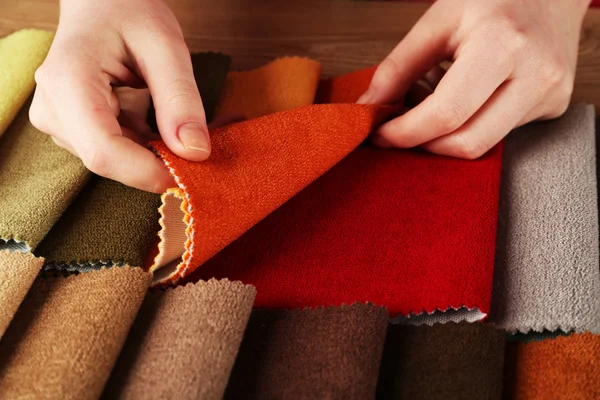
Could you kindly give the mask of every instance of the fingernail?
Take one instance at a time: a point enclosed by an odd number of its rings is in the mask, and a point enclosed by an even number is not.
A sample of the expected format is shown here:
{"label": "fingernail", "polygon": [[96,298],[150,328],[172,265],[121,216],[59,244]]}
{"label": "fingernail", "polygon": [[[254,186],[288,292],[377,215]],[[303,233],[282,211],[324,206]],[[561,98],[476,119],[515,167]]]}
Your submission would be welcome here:
{"label": "fingernail", "polygon": [[358,99],[357,104],[368,104],[371,100],[372,96],[370,91],[368,89],[366,92],[362,94],[362,96]]}
{"label": "fingernail", "polygon": [[371,143],[376,147],[382,148],[384,149],[391,148],[392,144],[386,139],[382,136],[378,135],[377,136],[373,136],[371,139]]}
{"label": "fingernail", "polygon": [[185,148],[189,150],[206,152],[210,152],[210,140],[207,131],[200,124],[196,123],[187,123],[179,127],[178,135],[179,139]]}

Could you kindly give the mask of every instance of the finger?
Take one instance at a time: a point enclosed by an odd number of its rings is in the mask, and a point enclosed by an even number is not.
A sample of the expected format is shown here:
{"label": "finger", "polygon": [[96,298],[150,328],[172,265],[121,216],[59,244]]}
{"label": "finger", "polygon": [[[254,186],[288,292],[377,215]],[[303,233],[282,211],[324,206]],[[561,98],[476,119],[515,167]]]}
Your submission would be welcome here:
{"label": "finger", "polygon": [[438,65],[439,66],[434,66],[424,77],[424,79],[434,91],[444,76],[447,71],[447,70],[442,67]]}
{"label": "finger", "polygon": [[134,132],[138,135],[142,137],[149,137],[153,139],[157,137],[160,139],[159,135],[153,133],[150,127],[145,120],[135,113],[131,111],[126,110],[122,110],[118,118],[118,121],[121,127],[126,128]]}
{"label": "finger", "polygon": [[72,154],[77,157],[79,156],[77,154],[71,145],[64,141],[56,137],[51,137],[54,143],[58,146],[64,149]]}
{"label": "finger", "polygon": [[466,45],[459,54],[457,59],[438,84],[433,94],[416,107],[404,115],[389,122],[380,127],[375,134],[380,136],[394,147],[406,148],[413,147],[450,133],[459,128],[486,102],[495,91],[511,74],[513,64],[510,57],[500,51],[490,51],[488,40],[478,41]]}
{"label": "finger", "polygon": [[415,107],[423,101],[434,92],[432,90],[428,84],[420,81],[414,83],[408,91],[405,97],[405,106],[410,108]]}
{"label": "finger", "polygon": [[203,161],[210,155],[210,140],[203,106],[193,73],[190,54],[182,38],[174,35],[163,35],[164,43],[149,42],[147,35],[132,38],[139,41],[135,48],[135,55],[142,75],[148,84],[156,112],[157,124],[162,137],[166,144],[174,153],[183,158],[193,161]]}
{"label": "finger", "polygon": [[150,94],[148,89],[136,89],[129,87],[119,87],[113,89],[119,99],[121,110],[125,110],[130,111],[138,115],[141,119],[146,119],[148,110],[150,103]]}
{"label": "finger", "polygon": [[358,103],[377,104],[396,102],[403,96],[412,84],[434,66],[451,55],[454,49],[449,46],[449,40],[455,29],[458,19],[458,15],[448,15],[444,7],[433,5],[378,67],[367,90],[358,101]]}
{"label": "finger", "polygon": [[63,139],[69,142],[88,169],[99,175],[139,189],[161,193],[164,189],[174,185],[171,177],[161,161],[150,151],[124,136],[109,103],[112,93],[109,83],[100,76],[101,71],[92,72],[88,70],[80,70],[86,72],[73,72],[60,80],[66,84],[61,86],[65,92],[56,94],[58,99],[69,99],[68,104],[55,104],[57,115],[65,132]]}
{"label": "finger", "polygon": [[522,85],[513,81],[509,81],[503,85],[477,113],[469,122],[454,132],[425,144],[423,148],[433,153],[467,159],[475,159],[481,156],[496,144],[513,129],[517,126],[527,112],[536,101],[531,96],[523,95],[528,91]]}

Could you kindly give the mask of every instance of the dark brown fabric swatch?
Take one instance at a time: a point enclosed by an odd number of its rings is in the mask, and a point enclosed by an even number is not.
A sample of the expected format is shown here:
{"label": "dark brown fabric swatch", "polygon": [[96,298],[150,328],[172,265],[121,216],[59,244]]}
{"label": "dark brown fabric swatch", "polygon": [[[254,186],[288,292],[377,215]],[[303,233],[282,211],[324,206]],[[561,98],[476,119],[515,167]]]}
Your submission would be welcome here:
{"label": "dark brown fabric swatch", "polygon": [[114,181],[100,177],[94,176],[82,192],[66,211],[39,246],[35,253],[46,259],[45,269],[62,269],[84,271],[114,263],[141,267],[155,240],[159,227],[158,221],[159,217],[158,209],[161,203],[160,195],[131,188]]}
{"label": "dark brown fabric swatch", "polygon": [[349,306],[296,310],[255,310],[252,314],[224,398],[231,399],[368,399],[374,396],[388,320],[387,310],[368,304],[357,304]]}
{"label": "dark brown fabric swatch", "polygon": [[221,399],[226,387],[251,311],[256,291],[254,287],[237,282],[209,280],[148,294],[103,394],[104,399]]}
{"label": "dark brown fabric swatch", "polygon": [[[197,53],[191,54],[192,64],[196,81],[202,100],[207,122],[212,121],[231,63],[231,58],[221,53],[207,52],[205,53]],[[152,101],[148,110],[147,123],[154,132],[158,132],[155,111]]]}
{"label": "dark brown fabric swatch", "polygon": [[65,277],[61,276],[38,278],[31,288],[0,343],[0,399],[97,399],[101,393],[146,293],[152,278],[150,274],[139,268],[116,267]]}
{"label": "dark brown fabric swatch", "polygon": [[502,392],[504,356],[506,344],[504,332],[485,324],[477,323],[448,323],[429,326],[409,326],[391,325],[388,331],[377,392],[377,399],[424,399],[431,400],[440,399],[444,400],[455,399],[501,399]]}

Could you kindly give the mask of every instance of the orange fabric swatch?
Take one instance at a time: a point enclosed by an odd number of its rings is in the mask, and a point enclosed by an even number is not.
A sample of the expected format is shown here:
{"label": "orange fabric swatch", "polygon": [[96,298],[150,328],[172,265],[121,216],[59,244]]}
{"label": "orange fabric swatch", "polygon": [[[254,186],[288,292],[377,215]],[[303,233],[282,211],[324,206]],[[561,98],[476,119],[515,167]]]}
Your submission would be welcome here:
{"label": "orange fabric swatch", "polygon": [[513,344],[509,345],[509,362],[507,363],[505,384],[507,397],[513,399],[561,399],[566,400],[573,399],[600,399],[600,336],[586,333],[558,337],[554,339]]}
{"label": "orange fabric swatch", "polygon": [[223,94],[216,112],[216,117],[233,114],[242,114],[245,118],[250,119],[276,112],[313,104],[321,72],[321,63],[307,58],[293,57],[286,57],[277,59],[256,69],[247,71],[233,71],[228,74]]}
{"label": "orange fabric swatch", "polygon": [[315,105],[282,112],[224,127],[212,132],[212,154],[208,160],[200,163],[189,162],[174,155],[161,140],[150,144],[161,157],[175,178],[180,190],[179,197],[187,202],[188,244],[182,260],[166,265],[153,265],[152,272],[163,269],[155,275],[155,283],[176,282],[179,278],[187,275],[253,226],[329,169],[360,144],[376,126],[394,111],[393,107],[346,104],[331,105]]}

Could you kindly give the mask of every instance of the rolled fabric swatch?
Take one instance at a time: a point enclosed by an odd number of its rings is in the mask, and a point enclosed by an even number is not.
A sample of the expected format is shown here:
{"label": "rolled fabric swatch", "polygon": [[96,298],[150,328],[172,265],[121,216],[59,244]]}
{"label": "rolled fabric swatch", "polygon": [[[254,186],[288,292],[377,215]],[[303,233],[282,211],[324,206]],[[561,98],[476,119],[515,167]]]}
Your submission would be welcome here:
{"label": "rolled fabric swatch", "polygon": [[256,291],[253,287],[237,282],[211,280],[148,294],[103,394],[105,399],[162,399],[166,398],[189,399],[222,399],[250,314]]}
{"label": "rolled fabric swatch", "polygon": [[122,267],[106,269],[64,277],[39,278],[34,284],[0,343],[0,398],[71,399],[97,399],[101,393],[146,293],[152,276],[139,268]]}
{"label": "rolled fabric swatch", "polygon": [[[191,58],[194,75],[201,97],[207,122],[211,122],[213,118],[217,104],[221,96],[222,89],[225,83],[226,77],[231,64],[231,57],[221,53],[207,52],[203,53],[192,53]],[[154,132],[158,132],[156,117],[153,103],[151,103],[148,111],[147,122],[150,127]]]}
{"label": "rolled fabric swatch", "polygon": [[513,343],[509,345],[505,385],[506,398],[519,400],[552,399],[600,399],[600,362],[600,336],[585,333],[559,337],[552,339],[527,343]]}
{"label": "rolled fabric swatch", "polygon": [[425,399],[429,400],[464,399],[502,399],[505,341],[505,333],[489,325],[478,323],[448,323],[431,326],[418,327],[391,325],[387,335],[378,387],[377,399]]}
{"label": "rolled fabric swatch", "polygon": [[222,98],[217,108],[216,116],[224,116],[230,114],[240,114],[249,119],[264,116],[275,112],[288,110],[299,107],[313,104],[322,68],[319,62],[307,58],[295,57],[283,57],[253,70],[245,71],[233,71],[228,74]]}
{"label": "rolled fabric swatch", "polygon": [[[150,270],[155,273],[155,284],[172,283],[187,275],[325,172],[360,144],[377,125],[394,112],[393,107],[340,104],[302,107],[223,127],[212,132],[212,155],[207,161],[200,163],[189,162],[174,155],[163,142],[151,142],[152,146],[169,168],[179,187],[178,191],[166,193],[182,203],[186,228],[186,250],[182,257],[170,263],[160,262],[160,257],[156,258]],[[163,226],[170,218],[160,218]],[[163,234],[164,247],[169,245]],[[182,243],[175,241],[174,246],[180,247]]]}
{"label": "rolled fabric swatch", "polygon": [[594,111],[592,106],[574,105],[558,120],[527,125],[511,133],[506,140],[500,206],[500,217],[491,321],[512,333],[549,330],[600,332],[600,276],[598,232],[598,216]]}
{"label": "rolled fabric swatch", "polygon": [[158,221],[159,217],[160,195],[139,190],[105,178],[94,176],[82,192],[59,220],[35,252],[46,259],[45,269],[87,271],[115,264],[139,267],[143,266],[148,253],[154,244],[159,227]]}
{"label": "rolled fabric swatch", "polygon": [[[502,147],[498,146],[478,160],[468,161],[438,156],[416,150],[380,150],[361,146],[323,176],[205,264],[189,280],[227,277],[255,285],[258,291],[256,306],[268,308],[295,308],[325,306],[367,301],[386,307],[396,322],[414,324],[483,319],[489,311],[492,287]],[[321,92],[320,100],[354,101],[369,83],[373,68],[333,79]]]}
{"label": "rolled fabric swatch", "polygon": [[0,94],[0,138],[25,103],[35,87],[34,73],[44,60],[54,37],[54,33],[36,29],[23,29],[0,39]]}
{"label": "rolled fabric swatch", "polygon": [[53,143],[51,137],[35,129],[29,121],[28,115],[29,103],[27,103],[6,132],[0,139],[0,213],[0,250],[8,248],[13,250],[26,252],[35,249],[71,202],[83,187],[91,175],[79,159]]}
{"label": "rolled fabric swatch", "polygon": [[355,304],[337,307],[297,310],[255,310],[252,314],[225,395],[225,399],[308,399],[367,399],[374,398],[388,319],[385,309],[368,304]]}
{"label": "rolled fabric swatch", "polygon": [[44,259],[35,257],[30,253],[26,253],[12,252],[5,250],[0,252],[0,340],[22,301],[26,295],[42,267]]}

